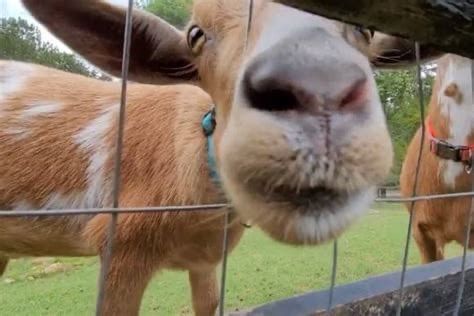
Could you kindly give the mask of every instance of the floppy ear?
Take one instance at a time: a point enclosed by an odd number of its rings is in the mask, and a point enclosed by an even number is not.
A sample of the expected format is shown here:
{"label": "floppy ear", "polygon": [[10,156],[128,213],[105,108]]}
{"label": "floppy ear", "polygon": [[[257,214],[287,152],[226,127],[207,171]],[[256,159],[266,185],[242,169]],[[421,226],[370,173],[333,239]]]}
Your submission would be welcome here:
{"label": "floppy ear", "polygon": [[[112,75],[120,77],[121,72],[126,12],[125,8],[114,6],[99,0],[22,0],[25,6],[35,18],[68,46],[93,64]],[[197,69],[193,63],[193,59],[190,51],[187,46],[184,34],[163,20],[149,13],[134,8],[133,19],[130,63],[129,70],[129,78],[135,81],[147,83],[164,83],[194,80],[197,78]]]}
{"label": "floppy ear", "polygon": [[[415,43],[409,40],[385,34],[379,32],[375,32],[370,45],[370,60],[375,67],[382,68],[400,68],[414,65],[416,62]],[[422,63],[441,57],[444,54],[431,46],[420,44],[420,59]]]}

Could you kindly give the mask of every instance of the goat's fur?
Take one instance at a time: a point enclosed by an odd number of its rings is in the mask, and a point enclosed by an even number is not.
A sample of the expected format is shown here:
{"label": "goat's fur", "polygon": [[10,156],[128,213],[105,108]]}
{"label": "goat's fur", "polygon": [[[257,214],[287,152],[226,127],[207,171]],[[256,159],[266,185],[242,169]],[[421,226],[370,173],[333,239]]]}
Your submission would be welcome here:
{"label": "goat's fur", "polygon": [[[0,73],[16,72],[16,76],[23,75],[26,80],[8,98],[10,103],[2,106],[2,112],[9,114],[0,116],[0,175],[0,202],[11,209],[104,207],[111,205],[112,175],[119,107],[120,85],[104,82],[39,66],[13,62],[0,62]],[[205,139],[201,133],[200,118],[212,104],[208,95],[198,88],[186,85],[161,86],[129,84],[122,168],[120,206],[138,206],[204,204],[219,201],[219,194],[209,180],[206,160]],[[110,279],[124,281],[128,287],[117,286],[116,281],[107,282],[106,301],[115,301],[104,313],[130,315],[137,312],[142,292],[155,270],[162,268],[189,270],[196,312],[204,315],[217,305],[217,293],[209,302],[207,282],[215,279],[215,267],[221,259],[224,219],[221,211],[139,214],[123,214],[119,216]],[[0,225],[0,249],[10,257],[23,256],[89,256],[101,253],[110,215],[85,216],[2,218]],[[243,231],[242,225],[231,224],[229,232],[230,250],[235,246]],[[1,256],[2,267],[7,264],[6,257]],[[95,192],[87,191],[94,185],[99,186]],[[9,78],[1,82],[5,85]]]}

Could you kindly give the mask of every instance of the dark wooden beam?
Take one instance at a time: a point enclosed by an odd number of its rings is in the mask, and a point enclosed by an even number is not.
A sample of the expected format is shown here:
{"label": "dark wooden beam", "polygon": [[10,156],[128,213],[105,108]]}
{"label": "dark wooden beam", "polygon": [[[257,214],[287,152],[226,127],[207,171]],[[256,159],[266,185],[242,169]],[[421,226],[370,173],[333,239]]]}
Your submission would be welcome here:
{"label": "dark wooden beam", "polygon": [[319,15],[370,28],[385,33],[417,41],[444,52],[453,53],[474,59],[474,0],[338,0],[274,0],[284,4]]}
{"label": "dark wooden beam", "polygon": [[[412,268],[407,270],[402,313],[403,316],[432,315],[452,315],[456,300],[458,286],[460,281],[461,258],[452,259]],[[333,315],[341,316],[360,315],[395,315],[398,299],[398,291],[400,279],[400,272],[396,272],[363,280],[353,283],[336,287],[334,293],[334,304]],[[329,293],[326,289],[325,291],[314,292],[274,302],[246,311],[229,313],[230,316],[262,316],[313,315],[318,316],[327,315],[326,310]],[[474,255],[470,254],[467,259],[466,268],[466,282],[460,315],[474,315]]]}

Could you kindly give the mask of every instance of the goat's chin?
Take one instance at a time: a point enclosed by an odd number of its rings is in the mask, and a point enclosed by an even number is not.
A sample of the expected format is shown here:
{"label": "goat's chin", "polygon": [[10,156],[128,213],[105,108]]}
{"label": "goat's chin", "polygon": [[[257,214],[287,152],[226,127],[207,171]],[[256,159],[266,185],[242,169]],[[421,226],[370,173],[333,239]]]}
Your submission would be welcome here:
{"label": "goat's chin", "polygon": [[336,238],[348,228],[356,219],[360,218],[369,207],[375,196],[375,188],[364,189],[358,191],[346,192],[320,187],[296,190],[281,187],[265,193],[255,188],[250,190],[247,182],[246,187],[231,187],[232,204],[243,219],[247,220],[259,227],[270,236],[278,241],[295,245],[317,245]]}

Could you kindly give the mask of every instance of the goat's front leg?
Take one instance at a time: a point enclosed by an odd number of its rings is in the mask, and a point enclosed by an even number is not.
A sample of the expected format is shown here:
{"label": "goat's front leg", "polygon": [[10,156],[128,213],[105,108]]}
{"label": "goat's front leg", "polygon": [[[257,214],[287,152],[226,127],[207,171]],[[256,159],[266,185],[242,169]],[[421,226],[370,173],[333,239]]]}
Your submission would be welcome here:
{"label": "goat's front leg", "polygon": [[193,307],[196,316],[210,316],[214,315],[219,301],[218,286],[216,276],[216,268],[211,269],[203,271],[189,271],[189,279],[191,287]]}
{"label": "goat's front leg", "polygon": [[420,224],[415,220],[413,224],[413,236],[420,253],[421,259],[422,264],[425,264],[444,259],[443,248],[444,250],[444,244],[442,247],[438,246],[436,240],[429,236],[427,230],[423,224]]}
{"label": "goat's front leg", "polygon": [[105,290],[101,312],[102,316],[138,316],[142,298],[147,285],[151,279],[156,266],[152,261],[146,259],[146,254],[138,255],[134,249],[129,249],[129,251],[123,251],[119,250],[113,254],[105,281]]}

